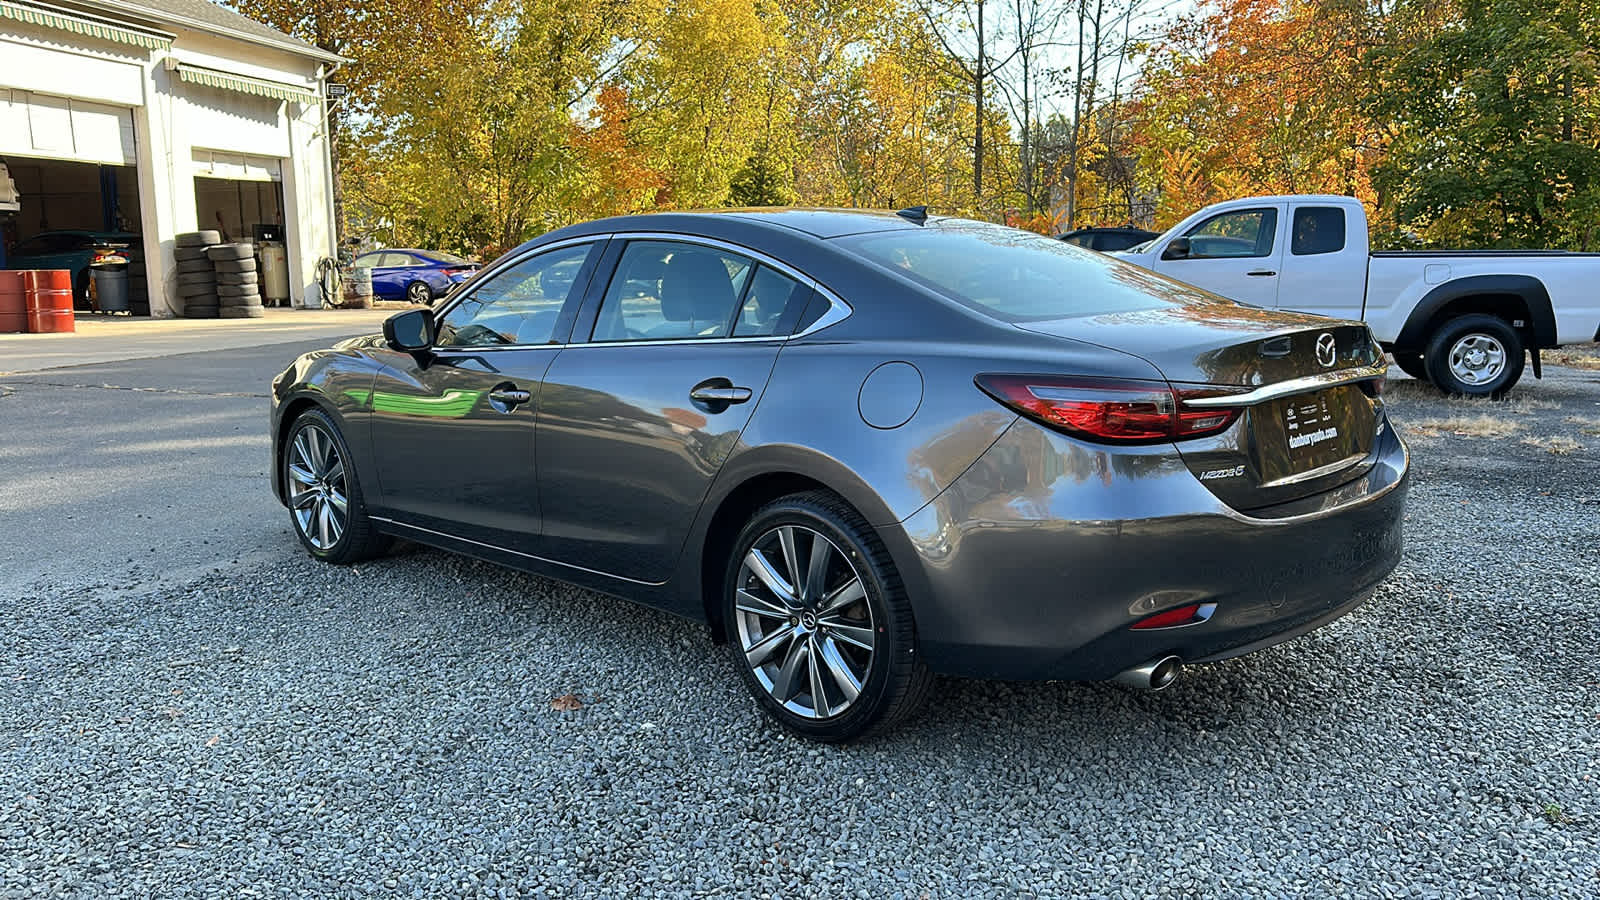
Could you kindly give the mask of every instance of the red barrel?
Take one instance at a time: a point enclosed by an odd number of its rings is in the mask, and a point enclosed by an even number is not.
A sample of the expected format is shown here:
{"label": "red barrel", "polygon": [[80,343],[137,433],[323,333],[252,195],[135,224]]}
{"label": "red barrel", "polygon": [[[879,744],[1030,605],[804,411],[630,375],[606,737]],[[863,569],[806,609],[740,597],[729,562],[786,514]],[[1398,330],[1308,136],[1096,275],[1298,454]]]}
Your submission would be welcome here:
{"label": "red barrel", "polygon": [[75,331],[73,304],[72,275],[69,270],[26,270],[22,272],[25,297],[28,333],[69,333]]}
{"label": "red barrel", "polygon": [[15,333],[27,331],[26,296],[22,271],[0,270],[0,333]]}

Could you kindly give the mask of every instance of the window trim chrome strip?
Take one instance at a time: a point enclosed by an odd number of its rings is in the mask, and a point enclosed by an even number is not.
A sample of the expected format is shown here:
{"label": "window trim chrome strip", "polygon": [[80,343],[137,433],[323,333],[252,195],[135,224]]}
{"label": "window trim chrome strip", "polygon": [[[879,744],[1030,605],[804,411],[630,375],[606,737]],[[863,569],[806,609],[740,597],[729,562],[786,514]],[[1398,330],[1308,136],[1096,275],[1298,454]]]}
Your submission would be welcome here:
{"label": "window trim chrome strip", "polygon": [[1297,378],[1261,387],[1244,393],[1185,399],[1182,405],[1188,408],[1230,408],[1252,406],[1287,396],[1386,377],[1387,363],[1346,369]]}

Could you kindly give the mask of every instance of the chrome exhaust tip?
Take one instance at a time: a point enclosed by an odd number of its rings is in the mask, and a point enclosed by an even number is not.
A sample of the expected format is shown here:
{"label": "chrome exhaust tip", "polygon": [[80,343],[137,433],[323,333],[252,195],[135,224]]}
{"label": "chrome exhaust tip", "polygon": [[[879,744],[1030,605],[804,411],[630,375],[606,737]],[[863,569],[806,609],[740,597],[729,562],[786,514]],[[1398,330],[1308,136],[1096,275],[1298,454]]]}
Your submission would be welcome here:
{"label": "chrome exhaust tip", "polygon": [[1182,662],[1177,656],[1166,656],[1151,661],[1118,674],[1113,680],[1141,690],[1159,691],[1171,685],[1177,678],[1182,667]]}

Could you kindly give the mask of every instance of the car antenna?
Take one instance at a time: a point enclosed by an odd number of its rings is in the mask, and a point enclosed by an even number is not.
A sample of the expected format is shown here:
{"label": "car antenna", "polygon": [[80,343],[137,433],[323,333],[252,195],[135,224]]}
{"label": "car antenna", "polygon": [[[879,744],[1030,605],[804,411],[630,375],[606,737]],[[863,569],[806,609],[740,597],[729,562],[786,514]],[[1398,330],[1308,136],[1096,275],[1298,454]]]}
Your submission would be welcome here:
{"label": "car antenna", "polygon": [[919,225],[925,224],[928,217],[928,205],[919,205],[898,210],[895,214]]}

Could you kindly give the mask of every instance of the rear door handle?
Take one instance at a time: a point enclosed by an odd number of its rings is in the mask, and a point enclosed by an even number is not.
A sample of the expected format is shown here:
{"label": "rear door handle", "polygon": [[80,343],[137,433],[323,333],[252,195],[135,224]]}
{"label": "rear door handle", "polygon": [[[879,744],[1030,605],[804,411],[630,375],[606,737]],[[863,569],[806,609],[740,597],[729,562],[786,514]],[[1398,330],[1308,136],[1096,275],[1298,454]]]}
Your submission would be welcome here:
{"label": "rear door handle", "polygon": [[727,387],[709,386],[695,387],[690,394],[690,399],[702,402],[735,404],[749,401],[753,395],[750,388],[737,386]]}
{"label": "rear door handle", "polygon": [[1276,275],[1276,272],[1272,270],[1254,270],[1244,273],[1248,276],[1257,277],[1271,277]]}

